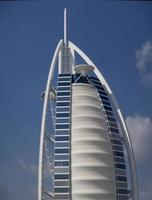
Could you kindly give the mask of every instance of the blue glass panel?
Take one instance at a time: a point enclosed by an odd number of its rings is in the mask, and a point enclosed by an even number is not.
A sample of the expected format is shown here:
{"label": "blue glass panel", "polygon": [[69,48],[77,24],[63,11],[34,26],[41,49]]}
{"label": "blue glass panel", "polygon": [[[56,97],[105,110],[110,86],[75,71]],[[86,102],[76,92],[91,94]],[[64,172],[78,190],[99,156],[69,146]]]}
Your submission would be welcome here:
{"label": "blue glass panel", "polygon": [[123,148],[121,143],[121,146],[113,145],[113,149],[121,151],[123,151]]}
{"label": "blue glass panel", "polygon": [[101,95],[100,96],[102,100],[106,100],[109,101],[109,98]]}
{"label": "blue glass panel", "polygon": [[70,107],[57,107],[56,110],[56,112],[64,112],[68,111],[69,113]]}
{"label": "blue glass panel", "polygon": [[68,160],[69,159],[69,155],[55,155],[55,160]]}
{"label": "blue glass panel", "polygon": [[63,74],[60,74],[57,76],[62,77],[71,77],[71,74],[67,74],[69,73],[65,74],[67,73]]}
{"label": "blue glass panel", "polygon": [[56,117],[60,117],[58,118],[63,117],[69,117],[69,113],[56,113]]}
{"label": "blue glass panel", "polygon": [[117,182],[117,187],[122,188],[127,188],[127,183]]}
{"label": "blue glass panel", "polygon": [[56,123],[69,123],[69,118],[58,118],[60,119],[56,119]]}
{"label": "blue glass panel", "polygon": [[56,129],[69,129],[69,124],[57,124],[56,127]]}
{"label": "blue glass panel", "polygon": [[56,135],[69,135],[69,130],[56,130]]}
{"label": "blue glass panel", "polygon": [[56,141],[69,141],[69,136],[59,136],[57,137],[56,135],[55,140]]}
{"label": "blue glass panel", "polygon": [[102,103],[105,105],[111,106],[110,102],[104,101],[103,99]]}
{"label": "blue glass panel", "polygon": [[69,199],[69,195],[68,194],[64,194],[60,193],[62,194],[55,194],[55,200],[68,200]]}
{"label": "blue glass panel", "polygon": [[62,154],[70,152],[69,151],[69,149],[55,149],[55,154]]}
{"label": "blue glass panel", "polygon": [[115,164],[115,168],[126,169],[126,168],[125,164]]}
{"label": "blue glass panel", "polygon": [[69,175],[67,174],[55,174],[55,179],[68,179],[69,177]]}
{"label": "blue glass panel", "polygon": [[121,163],[125,163],[125,162],[124,158],[116,157],[114,157],[114,161],[117,162]]}
{"label": "blue glass panel", "polygon": [[68,193],[69,192],[69,188],[55,188],[55,193]]}
{"label": "blue glass panel", "polygon": [[114,151],[114,154],[115,156],[124,157],[124,153],[122,152]]}
{"label": "blue glass panel", "polygon": [[58,82],[58,86],[70,86],[71,82]]}
{"label": "blue glass panel", "polygon": [[57,96],[69,96],[70,94],[70,92],[57,92]]}
{"label": "blue glass panel", "polygon": [[107,94],[106,93],[102,91],[98,91],[99,94],[102,95],[107,96]]}
{"label": "blue glass panel", "polygon": [[60,143],[62,142],[57,143],[56,141],[55,146],[56,147],[69,147],[69,143],[68,142],[64,142]]}
{"label": "blue glass panel", "polygon": [[69,106],[69,102],[59,102],[55,105],[60,106]]}
{"label": "blue glass panel", "polygon": [[115,115],[111,112],[107,111],[105,111],[106,115],[109,116],[113,116]]}
{"label": "blue glass panel", "polygon": [[116,119],[111,117],[107,116],[108,121],[115,122],[116,122]]}
{"label": "blue glass panel", "polygon": [[109,124],[108,122],[109,126],[113,127],[118,129],[118,127],[116,123],[113,123],[109,122]]}
{"label": "blue glass panel", "polygon": [[113,139],[110,141],[114,144],[122,145],[122,142],[119,140]]}
{"label": "blue glass panel", "polygon": [[109,111],[113,111],[111,107],[105,106],[104,105],[104,109]]}
{"label": "blue glass panel", "polygon": [[58,91],[69,91],[70,89],[70,87],[58,87]]}
{"label": "blue glass panel", "polygon": [[122,194],[128,194],[128,190],[126,189],[117,189],[117,193]]}
{"label": "blue glass panel", "polygon": [[121,181],[126,182],[127,180],[127,178],[123,176],[116,176],[116,180],[119,181]]}
{"label": "blue glass panel", "polygon": [[56,163],[55,161],[55,166],[68,166],[69,165],[69,161],[57,161]]}
{"label": "blue glass panel", "polygon": [[69,101],[70,99],[70,97],[57,97],[57,101]]}
{"label": "blue glass panel", "polygon": [[110,131],[114,133],[119,133],[119,130],[115,128],[110,128]]}

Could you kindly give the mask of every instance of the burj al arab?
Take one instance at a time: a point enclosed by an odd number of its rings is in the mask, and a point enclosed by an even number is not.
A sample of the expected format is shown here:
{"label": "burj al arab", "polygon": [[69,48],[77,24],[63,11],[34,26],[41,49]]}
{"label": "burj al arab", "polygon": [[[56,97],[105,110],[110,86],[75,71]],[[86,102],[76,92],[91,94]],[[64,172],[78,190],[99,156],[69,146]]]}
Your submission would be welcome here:
{"label": "burj al arab", "polygon": [[[41,96],[44,104],[43,108],[40,139],[38,179],[38,200],[130,200],[138,200],[138,185],[134,153],[129,134],[124,118],[112,91],[99,69],[83,51],[68,39],[67,34],[67,16],[65,8],[64,13],[64,39],[61,39],[57,45],[53,56],[47,81],[46,88]],[[82,63],[79,63],[81,59]]]}

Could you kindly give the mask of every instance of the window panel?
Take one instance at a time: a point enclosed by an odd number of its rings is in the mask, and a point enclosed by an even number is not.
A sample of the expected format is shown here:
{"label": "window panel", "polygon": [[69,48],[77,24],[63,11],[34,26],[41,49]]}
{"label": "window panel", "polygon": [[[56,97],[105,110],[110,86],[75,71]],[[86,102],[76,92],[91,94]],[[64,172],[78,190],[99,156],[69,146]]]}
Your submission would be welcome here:
{"label": "window panel", "polygon": [[109,101],[109,98],[101,95],[100,96],[102,100],[106,100]]}
{"label": "window panel", "polygon": [[69,124],[56,124],[56,129],[69,129]]}
{"label": "window panel", "polygon": [[56,133],[54,134],[59,135],[69,135],[69,130],[56,130]]}
{"label": "window panel", "polygon": [[69,186],[69,181],[55,181],[55,186]]}
{"label": "window panel", "polygon": [[115,164],[115,168],[126,169],[126,168],[125,164]]}
{"label": "window panel", "polygon": [[69,102],[59,102],[55,105],[60,106],[69,106]]}
{"label": "window panel", "polygon": [[68,200],[69,199],[69,195],[68,194],[64,194],[60,193],[62,194],[55,194],[55,200]]}
{"label": "window panel", "polygon": [[69,141],[69,136],[56,136],[55,139],[55,141]]}
{"label": "window panel", "polygon": [[117,193],[122,194],[128,194],[128,190],[126,189],[117,189]]}
{"label": "window panel", "polygon": [[69,73],[65,74],[67,73],[63,74],[60,74],[57,76],[62,77],[71,77],[71,74],[67,74]]}
{"label": "window panel", "polygon": [[126,182],[127,180],[127,178],[123,176],[116,176],[116,180]]}
{"label": "window panel", "polygon": [[124,157],[124,153],[122,152],[114,151],[114,155],[117,156]]}
{"label": "window panel", "polygon": [[127,183],[117,182],[117,187],[123,188],[127,188]]}
{"label": "window panel", "polygon": [[55,149],[55,154],[60,154],[69,153],[69,149]]}
{"label": "window panel", "polygon": [[111,106],[110,102],[109,102],[102,100],[102,103],[105,105]]}
{"label": "window panel", "polygon": [[106,115],[109,116],[114,116],[113,112],[105,111]]}
{"label": "window panel", "polygon": [[113,127],[118,129],[118,127],[116,123],[114,123],[108,122],[109,126]]}
{"label": "window panel", "polygon": [[57,92],[57,96],[69,96],[70,94],[70,92]]}
{"label": "window panel", "polygon": [[69,161],[57,161],[56,163],[55,161],[55,166],[69,166]]}
{"label": "window panel", "polygon": [[68,160],[69,159],[69,155],[55,155],[55,160]]}
{"label": "window panel", "polygon": [[115,128],[110,128],[110,131],[114,133],[119,133],[119,130]]}
{"label": "window panel", "polygon": [[68,179],[69,177],[69,175],[67,174],[55,174],[55,179]]}
{"label": "window panel", "polygon": [[69,91],[70,89],[70,87],[58,87],[58,91]]}
{"label": "window panel", "polygon": [[56,112],[69,112],[70,108],[71,107],[57,107],[56,110]]}
{"label": "window panel", "polygon": [[63,117],[69,117],[69,113],[56,113],[56,117],[60,117],[58,118]]}
{"label": "window panel", "polygon": [[70,86],[71,82],[58,82],[58,86]]}
{"label": "window panel", "polygon": [[111,107],[105,106],[104,105],[104,109],[109,111],[113,111]]}
{"label": "window panel", "polygon": [[60,143],[62,142],[57,143],[56,141],[55,146],[56,147],[69,147],[69,143],[68,142],[64,142]]}
{"label": "window panel", "polygon": [[59,123],[69,123],[69,118],[58,118],[60,119],[56,119],[56,124]]}
{"label": "window panel", "polygon": [[57,97],[57,101],[69,101],[70,99],[70,97]]}
{"label": "window panel", "polygon": [[123,151],[123,148],[121,143],[121,146],[113,145],[113,149],[121,151]]}
{"label": "window panel", "polygon": [[113,139],[110,141],[114,144],[122,145],[122,142],[119,140]]}
{"label": "window panel", "polygon": [[116,122],[116,119],[111,117],[109,117],[107,116],[108,121],[115,122]]}
{"label": "window panel", "polygon": [[124,158],[116,157],[114,157],[114,161],[117,162],[121,163],[125,163],[125,162]]}

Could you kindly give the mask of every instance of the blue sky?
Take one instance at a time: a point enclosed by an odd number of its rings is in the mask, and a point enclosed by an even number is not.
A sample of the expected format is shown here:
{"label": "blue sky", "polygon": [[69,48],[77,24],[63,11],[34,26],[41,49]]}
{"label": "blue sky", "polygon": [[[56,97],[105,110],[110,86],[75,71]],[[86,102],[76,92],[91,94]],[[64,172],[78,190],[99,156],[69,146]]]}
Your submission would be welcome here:
{"label": "blue sky", "polygon": [[68,35],[69,39],[80,47],[94,62],[102,72],[112,89],[122,109],[131,133],[133,143],[136,157],[140,188],[140,200],[151,200],[152,196],[152,177],[151,173],[152,161],[151,153],[152,147],[152,109],[151,105],[152,99],[152,15],[152,2],[135,2],[88,0],[75,0],[49,1],[17,1],[11,2],[0,1],[0,98],[0,132],[1,136],[0,145],[0,199],[7,200],[31,200],[36,199],[38,153],[39,143],[40,126],[42,110],[42,103],[39,98],[41,93],[45,87],[51,59],[55,48],[59,39],[63,37],[63,10],[66,6],[68,10]]}

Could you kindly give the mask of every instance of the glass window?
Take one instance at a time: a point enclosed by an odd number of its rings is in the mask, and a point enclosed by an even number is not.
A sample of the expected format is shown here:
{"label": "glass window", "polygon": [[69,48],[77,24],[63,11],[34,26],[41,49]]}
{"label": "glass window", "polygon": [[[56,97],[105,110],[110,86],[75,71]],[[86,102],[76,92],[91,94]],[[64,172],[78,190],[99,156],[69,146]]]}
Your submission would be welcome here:
{"label": "glass window", "polygon": [[58,87],[58,91],[69,91],[70,89],[70,87]]}
{"label": "glass window", "polygon": [[100,90],[104,91],[104,88],[102,86],[96,85],[96,87],[99,91]]}
{"label": "glass window", "polygon": [[109,122],[109,126],[113,127],[118,129],[118,127],[116,123],[113,123]]}
{"label": "glass window", "polygon": [[70,98],[68,97],[57,97],[57,102],[60,101],[70,101]]}
{"label": "glass window", "polygon": [[127,178],[123,176],[116,176],[116,180],[126,182],[127,180]]}
{"label": "glass window", "polygon": [[56,147],[69,147],[69,143],[68,142],[64,142],[60,143],[62,142],[57,143],[56,141],[55,146]]}
{"label": "glass window", "polygon": [[114,161],[117,162],[121,163],[125,163],[125,162],[124,158],[116,157],[114,157]]}
{"label": "glass window", "polygon": [[56,163],[55,161],[55,166],[69,166],[69,161],[57,161]]}
{"label": "glass window", "polygon": [[105,105],[111,106],[110,102],[109,102],[102,100],[102,103]]}
{"label": "glass window", "polygon": [[55,155],[55,160],[68,160],[69,159],[69,155]]}
{"label": "glass window", "polygon": [[124,153],[122,152],[114,151],[114,155],[120,157],[124,157]]}
{"label": "glass window", "polygon": [[71,79],[71,77],[58,77],[58,81],[70,81]]}
{"label": "glass window", "polygon": [[70,96],[70,92],[57,92],[57,96]]}
{"label": "glass window", "polygon": [[107,106],[104,106],[104,109],[110,111],[112,111],[112,108]]}
{"label": "glass window", "polygon": [[117,187],[123,188],[127,188],[127,183],[117,182]]}
{"label": "glass window", "polygon": [[64,119],[60,118],[58,119],[56,119],[56,123],[69,123],[69,118],[62,118]]}
{"label": "glass window", "polygon": [[55,179],[68,179],[69,178],[68,174],[55,174]]}
{"label": "glass window", "polygon": [[59,102],[58,101],[57,106],[69,106],[69,102]]}
{"label": "glass window", "polygon": [[120,135],[118,134],[111,134],[111,138],[119,138],[120,140]]}
{"label": "glass window", "polygon": [[70,110],[70,107],[57,107],[56,110],[56,112],[65,112]]}
{"label": "glass window", "polygon": [[111,117],[107,116],[108,121],[115,122],[116,122],[116,119]]}
{"label": "glass window", "polygon": [[119,133],[119,130],[115,128],[110,128],[110,131],[114,133]]}
{"label": "glass window", "polygon": [[105,92],[98,90],[98,93],[101,95],[107,96],[107,94]]}
{"label": "glass window", "polygon": [[67,74],[69,73],[65,74],[67,73],[63,74],[59,74],[58,77],[71,77],[71,74]]}
{"label": "glass window", "polygon": [[117,193],[122,194],[128,194],[128,190],[126,189],[117,189]]}
{"label": "glass window", "polygon": [[106,115],[109,116],[113,116],[115,115],[111,112],[107,111],[105,111]]}
{"label": "glass window", "polygon": [[126,170],[120,169],[116,169],[115,172],[117,175],[122,175],[126,176]]}
{"label": "glass window", "polygon": [[55,199],[62,200],[68,200],[70,198],[68,194],[61,194],[63,193],[59,194],[60,193],[56,194],[55,195]]}
{"label": "glass window", "polygon": [[56,130],[55,134],[58,135],[69,135],[69,130]]}
{"label": "glass window", "polygon": [[69,186],[69,181],[55,181],[55,186]]}
{"label": "glass window", "polygon": [[70,152],[69,151],[69,149],[55,149],[55,154],[62,154]]}
{"label": "glass window", "polygon": [[107,97],[100,95],[100,97],[102,100],[106,100],[109,101],[108,97]]}
{"label": "glass window", "polygon": [[63,117],[69,117],[69,113],[56,113],[56,117],[60,117],[58,118]]}
{"label": "glass window", "polygon": [[121,146],[115,145],[113,145],[113,149],[121,151],[123,151],[123,148],[121,143]]}
{"label": "glass window", "polygon": [[115,168],[126,169],[126,168],[125,164],[115,164]]}
{"label": "glass window", "polygon": [[71,82],[58,82],[58,86],[70,86]]}
{"label": "glass window", "polygon": [[119,140],[113,139],[110,141],[114,144],[122,145],[122,142]]}
{"label": "glass window", "polygon": [[69,129],[69,124],[56,124],[56,129]]}
{"label": "glass window", "polygon": [[56,136],[55,139],[55,141],[69,141],[69,136]]}
{"label": "glass window", "polygon": [[55,193],[68,193],[69,192],[69,188],[55,188]]}
{"label": "glass window", "polygon": [[[118,195],[118,200],[128,200],[128,195],[124,195],[120,194],[122,195]],[[118,194],[119,194],[119,193],[118,192]]]}

